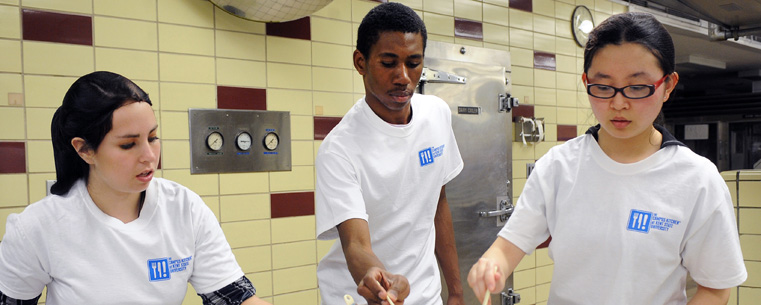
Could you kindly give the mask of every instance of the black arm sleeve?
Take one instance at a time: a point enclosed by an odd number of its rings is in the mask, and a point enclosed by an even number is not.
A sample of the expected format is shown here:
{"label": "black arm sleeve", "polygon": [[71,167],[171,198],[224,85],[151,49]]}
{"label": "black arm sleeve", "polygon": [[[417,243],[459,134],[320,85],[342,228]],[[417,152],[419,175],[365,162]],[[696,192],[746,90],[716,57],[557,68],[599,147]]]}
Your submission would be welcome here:
{"label": "black arm sleeve", "polygon": [[[256,290],[252,283],[244,276],[238,279],[226,286],[216,291],[204,294],[198,294],[202,299],[204,305],[238,305],[247,299],[254,296],[256,294]],[[4,305],[6,303],[0,303],[0,305]]]}
{"label": "black arm sleeve", "polygon": [[41,294],[35,298],[28,300],[18,300],[7,296],[1,292],[0,293],[0,305],[36,305],[41,296]]}

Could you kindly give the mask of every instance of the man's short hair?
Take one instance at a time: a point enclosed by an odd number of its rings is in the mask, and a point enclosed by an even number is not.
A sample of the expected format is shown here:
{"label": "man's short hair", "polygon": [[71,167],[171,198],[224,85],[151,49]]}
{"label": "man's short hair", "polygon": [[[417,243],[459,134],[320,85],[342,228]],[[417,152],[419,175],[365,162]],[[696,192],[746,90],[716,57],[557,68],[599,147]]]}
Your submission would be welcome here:
{"label": "man's short hair", "polygon": [[365,58],[369,57],[370,49],[379,39],[381,32],[388,32],[420,33],[423,40],[423,50],[425,50],[427,38],[427,32],[424,24],[421,18],[410,8],[400,3],[388,2],[379,5],[370,10],[363,19],[358,29],[357,42],[356,48],[360,51]]}

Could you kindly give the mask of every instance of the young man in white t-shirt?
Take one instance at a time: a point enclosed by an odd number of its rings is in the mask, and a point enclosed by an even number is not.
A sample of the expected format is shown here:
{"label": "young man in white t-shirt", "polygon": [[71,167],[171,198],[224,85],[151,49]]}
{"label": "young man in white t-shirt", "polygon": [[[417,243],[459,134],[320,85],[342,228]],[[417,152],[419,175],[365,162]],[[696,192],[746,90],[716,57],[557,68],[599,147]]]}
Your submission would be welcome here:
{"label": "young man in white t-shirt", "polygon": [[396,304],[442,305],[441,294],[440,266],[448,287],[447,305],[464,304],[450,212],[445,193],[444,185],[459,174],[463,165],[451,126],[451,113],[448,105],[438,97],[413,94],[421,76],[427,34],[423,22],[412,9],[397,3],[384,3],[369,12],[359,27],[357,46],[353,59],[355,67],[363,78],[366,94],[349,111],[325,139],[316,158],[316,206],[317,234],[319,239],[340,239],[320,262],[317,273],[323,304],[340,304],[345,294],[364,298],[370,304],[389,304],[389,299]]}

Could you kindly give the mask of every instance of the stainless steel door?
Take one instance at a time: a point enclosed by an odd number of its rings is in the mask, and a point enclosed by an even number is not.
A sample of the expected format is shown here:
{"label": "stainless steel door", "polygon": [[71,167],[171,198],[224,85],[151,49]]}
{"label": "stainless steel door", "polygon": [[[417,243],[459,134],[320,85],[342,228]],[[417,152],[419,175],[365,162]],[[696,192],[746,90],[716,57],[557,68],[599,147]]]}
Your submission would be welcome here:
{"label": "stainless steel door", "polygon": [[[480,217],[479,212],[495,210],[500,201],[509,201],[512,195],[510,181],[512,176],[511,157],[511,142],[512,126],[511,112],[499,112],[499,95],[507,92],[509,88],[506,81],[506,70],[504,66],[437,58],[428,55],[439,51],[427,52],[424,65],[428,68],[464,78],[464,83],[430,81],[421,85],[422,93],[438,96],[447,101],[452,112],[452,125],[464,163],[464,167],[460,175],[446,185],[446,192],[452,215],[459,260],[461,278],[467,304],[478,304],[477,299],[467,284],[467,274],[471,267],[493,242],[502,226],[498,221],[499,217]],[[506,289],[512,287],[512,277]],[[446,284],[442,296],[446,299]],[[501,56],[510,56],[506,51]]]}

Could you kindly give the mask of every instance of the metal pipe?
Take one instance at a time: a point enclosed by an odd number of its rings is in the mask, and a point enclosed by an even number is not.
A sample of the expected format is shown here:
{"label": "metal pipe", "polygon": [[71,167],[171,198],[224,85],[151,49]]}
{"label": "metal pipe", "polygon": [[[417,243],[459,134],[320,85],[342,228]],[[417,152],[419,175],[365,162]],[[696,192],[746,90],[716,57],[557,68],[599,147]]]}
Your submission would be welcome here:
{"label": "metal pipe", "polygon": [[710,26],[708,34],[710,39],[714,41],[723,41],[732,38],[736,41],[740,38],[739,37],[757,33],[761,34],[761,27],[757,27],[742,29],[737,28],[739,27],[734,27],[728,31],[721,31],[717,30],[716,26]]}

